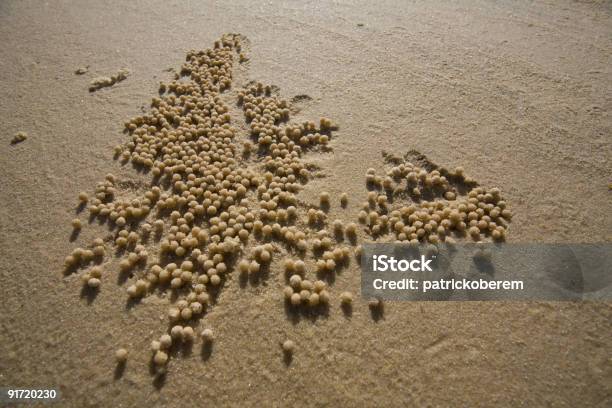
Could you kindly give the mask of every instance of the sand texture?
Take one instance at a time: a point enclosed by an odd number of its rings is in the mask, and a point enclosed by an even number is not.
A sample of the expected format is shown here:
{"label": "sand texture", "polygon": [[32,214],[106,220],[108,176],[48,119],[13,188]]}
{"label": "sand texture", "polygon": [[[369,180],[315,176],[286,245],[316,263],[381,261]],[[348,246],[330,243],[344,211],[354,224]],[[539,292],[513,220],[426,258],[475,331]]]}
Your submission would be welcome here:
{"label": "sand texture", "polygon": [[[371,191],[388,196],[392,203],[448,199],[460,203],[476,187],[498,209],[496,237],[511,242],[612,242],[612,117],[612,7],[609,2],[543,2],[535,4],[474,1],[457,2],[188,2],[155,0],[148,2],[0,1],[0,111],[4,128],[0,134],[0,387],[51,387],[61,391],[61,407],[203,406],[610,406],[612,402],[612,307],[609,303],[485,302],[387,302],[376,312],[360,294],[360,270],[355,258],[360,242],[391,239],[373,227],[377,214],[358,220]],[[285,228],[282,239],[249,225],[249,215],[240,220],[246,239],[236,231],[234,252],[205,279],[194,255],[193,281],[206,289],[172,288],[151,277],[151,265],[183,262],[169,241],[189,218],[162,195],[182,187],[174,180],[155,177],[156,166],[143,133],[159,137],[162,124],[154,130],[138,121],[156,108],[171,109],[170,94],[191,93],[171,85],[177,79],[183,84],[206,83],[210,106],[181,106],[175,120],[209,123],[200,136],[218,138],[197,148],[219,150],[207,157],[213,174],[226,168],[234,184],[208,180],[230,204],[260,218],[265,205]],[[168,314],[178,300],[210,292],[210,304],[183,324],[194,327],[196,340],[172,345],[167,364],[153,364],[150,342],[171,331]],[[424,168],[437,184],[437,195],[382,187],[385,174],[410,162]],[[298,308],[286,300],[286,259],[304,259],[308,279],[326,281],[325,294],[314,288]],[[150,214],[130,215],[124,228],[91,211],[97,193],[105,204],[128,206],[153,194]],[[283,131],[260,143],[266,113],[254,108],[261,100],[278,110],[276,121]],[[333,268],[318,270],[317,260],[335,255],[310,249],[326,228],[336,256]],[[67,269],[64,260],[78,248],[93,249],[96,237],[103,240],[104,254],[89,261],[73,260]],[[118,249],[119,230],[132,228],[139,232],[138,248]],[[103,268],[99,288],[87,287],[82,278],[97,264]],[[193,213],[197,222],[213,217],[216,195]],[[335,219],[345,227],[355,222],[356,235],[333,235]],[[260,263],[260,272],[240,274],[240,260]],[[204,238],[191,228],[187,238],[199,237],[203,253],[210,248],[211,229]],[[213,330],[215,340],[206,343],[197,336],[205,327]],[[330,201],[312,221],[324,190]],[[127,363],[117,365],[116,349],[127,349]],[[341,307],[344,291],[353,294],[351,307]],[[140,260],[126,267],[129,252],[140,253]],[[153,231],[145,239],[141,224],[151,222]],[[163,231],[156,236],[154,220],[164,220]],[[88,193],[88,203],[79,206],[80,192]],[[477,238],[492,240],[494,227]],[[195,118],[187,111],[196,109],[206,117]],[[388,205],[383,197],[371,208]],[[468,179],[453,171],[461,166]],[[219,88],[218,76],[229,80]],[[114,175],[104,188],[105,174]]]}

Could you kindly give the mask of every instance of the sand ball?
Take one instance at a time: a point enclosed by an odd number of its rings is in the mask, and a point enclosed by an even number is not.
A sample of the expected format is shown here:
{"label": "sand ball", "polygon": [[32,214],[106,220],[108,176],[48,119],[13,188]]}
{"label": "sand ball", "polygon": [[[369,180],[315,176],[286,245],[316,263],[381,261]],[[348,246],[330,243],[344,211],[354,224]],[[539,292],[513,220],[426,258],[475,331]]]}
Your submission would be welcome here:
{"label": "sand ball", "polygon": [[291,296],[290,301],[292,305],[296,306],[300,304],[302,300],[302,299],[299,293],[293,293]]}
{"label": "sand ball", "polygon": [[290,340],[287,340],[283,342],[282,347],[284,352],[289,353],[293,353],[295,346],[294,342]]}
{"label": "sand ball", "polygon": [[319,197],[321,206],[322,205],[329,205],[330,197],[329,193],[324,191],[322,192],[321,192]]}
{"label": "sand ball", "polygon": [[214,339],[214,337],[212,329],[208,328],[207,328],[203,330],[202,331],[200,335],[203,341],[209,343],[213,341]]}
{"label": "sand ball", "polygon": [[348,197],[347,193],[342,193],[340,197],[340,203],[342,207],[346,207],[348,203]]}
{"label": "sand ball", "polygon": [[351,292],[345,291],[340,294],[340,299],[343,304],[351,304],[353,300],[353,296]]}
{"label": "sand ball", "polygon": [[115,353],[115,358],[117,362],[121,364],[126,362],[128,358],[128,352],[126,349],[122,348],[118,349],[117,349]]}
{"label": "sand ball", "polygon": [[154,364],[158,366],[162,366],[166,364],[168,361],[168,355],[166,352],[162,351],[157,351],[154,356],[153,359]]}
{"label": "sand ball", "polygon": [[[185,341],[189,342],[193,340],[194,338],[194,331],[192,327],[190,326],[185,326],[183,329],[182,336]],[[188,310],[190,309],[186,309],[184,310]]]}
{"label": "sand ball", "polygon": [[87,285],[91,288],[97,288],[99,287],[101,283],[100,279],[96,278],[91,278],[87,281]]}

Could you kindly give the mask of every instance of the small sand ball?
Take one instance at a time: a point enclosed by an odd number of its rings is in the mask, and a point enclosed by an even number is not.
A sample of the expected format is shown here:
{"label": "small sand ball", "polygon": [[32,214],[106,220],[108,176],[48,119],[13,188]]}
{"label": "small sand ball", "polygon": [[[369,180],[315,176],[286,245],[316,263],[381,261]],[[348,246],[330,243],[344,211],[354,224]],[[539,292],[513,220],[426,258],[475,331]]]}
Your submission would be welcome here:
{"label": "small sand ball", "polygon": [[91,278],[87,281],[87,285],[91,288],[97,288],[99,287],[101,283],[100,279],[96,278]]}
{"label": "small sand ball", "polygon": [[115,358],[118,363],[124,363],[127,361],[128,357],[128,352],[126,349],[122,348],[118,349],[117,349],[115,353]]}
{"label": "small sand ball", "polygon": [[299,293],[293,293],[291,296],[290,301],[292,305],[296,306],[300,304],[302,300],[302,299]]}
{"label": "small sand ball", "polygon": [[335,232],[340,233],[343,231],[343,224],[341,220],[337,219],[333,221],[332,225]]}
{"label": "small sand ball", "polygon": [[310,291],[312,290],[314,285],[313,284],[310,280],[304,279],[306,280],[302,280],[300,284],[300,289]]}
{"label": "small sand ball", "polygon": [[192,309],[187,307],[188,308],[185,308],[180,311],[180,315],[183,320],[190,320],[193,315],[193,313]]}
{"label": "small sand ball", "polygon": [[154,356],[153,361],[157,366],[162,366],[166,364],[168,360],[168,354],[163,351],[157,351]]}
{"label": "small sand ball", "polygon": [[171,347],[172,345],[172,338],[171,336],[167,334],[163,334],[160,338],[159,342],[162,349],[167,349]]}
{"label": "small sand ball", "polygon": [[247,260],[243,259],[238,264],[238,269],[240,272],[241,273],[247,273],[249,270],[249,263]]}
{"label": "small sand ball", "polygon": [[73,219],[71,223],[73,228],[76,230],[80,229],[82,228],[82,224],[80,220],[81,219],[76,218],[74,219]]}
{"label": "small sand ball", "polygon": [[173,307],[168,310],[168,316],[170,321],[173,322],[177,321],[180,317],[181,315],[181,311],[177,308]]}
{"label": "small sand ball", "polygon": [[301,301],[307,301],[310,295],[310,291],[305,289],[303,291],[302,289],[299,293]]}
{"label": "small sand ball", "polygon": [[90,276],[96,278],[100,278],[102,274],[102,268],[99,266],[93,266],[89,272],[89,274]]}
{"label": "small sand ball", "polygon": [[311,293],[308,299],[308,301],[309,305],[313,307],[319,305],[320,301],[320,297],[319,294],[315,293]]}
{"label": "small sand ball", "polygon": [[143,224],[142,225],[142,230],[145,235],[149,234],[150,233],[152,228],[150,224],[149,223],[145,223]]}
{"label": "small sand ball", "polygon": [[216,274],[210,277],[210,281],[213,286],[217,286],[221,283],[221,279],[219,275]]}
{"label": "small sand ball", "polygon": [[327,285],[326,284],[325,282],[321,280],[318,280],[314,282],[314,288],[315,292],[319,293],[325,289]]}
{"label": "small sand ball", "polygon": [[361,210],[358,215],[358,219],[361,223],[365,223],[368,215],[366,211],[362,210]]}
{"label": "small sand ball", "polygon": [[127,289],[126,291],[129,297],[131,298],[135,298],[140,296],[141,295],[136,285],[130,285]]}
{"label": "small sand ball", "polygon": [[[183,328],[183,330],[182,337],[187,341],[192,341],[194,337],[195,334],[193,328],[189,326],[187,326]],[[184,309],[187,310],[191,310],[189,309]]]}
{"label": "small sand ball", "polygon": [[372,309],[376,309],[381,307],[382,306],[382,302],[380,299],[376,298],[375,298],[368,301],[368,306]]}
{"label": "small sand ball", "polygon": [[353,300],[353,296],[351,292],[345,291],[340,294],[340,299],[342,303],[347,305],[351,304]]}
{"label": "small sand ball", "polygon": [[183,327],[179,325],[176,325],[171,328],[170,335],[172,338],[173,339],[182,339],[183,333]]}
{"label": "small sand ball", "polygon": [[346,228],[347,235],[348,234],[352,236],[356,235],[357,229],[357,225],[354,223],[349,223]]}
{"label": "small sand ball", "polygon": [[252,261],[249,266],[249,273],[254,274],[258,273],[260,269],[260,264],[257,262],[256,261]]}
{"label": "small sand ball", "polygon": [[78,198],[81,203],[85,203],[88,202],[89,197],[88,197],[87,193],[83,192],[81,192],[80,194],[79,192]]}
{"label": "small sand ball", "polygon": [[271,253],[266,250],[263,250],[260,254],[260,259],[261,261],[266,263],[270,261],[271,257]]}
{"label": "small sand ball", "polygon": [[340,202],[342,207],[346,207],[348,203],[348,197],[347,193],[342,193],[340,197]]}
{"label": "small sand ball", "polygon": [[480,229],[476,226],[471,226],[468,231],[471,237],[475,240],[479,239],[480,235]]}
{"label": "small sand ball", "polygon": [[295,348],[295,346],[294,342],[290,340],[287,340],[283,342],[282,347],[284,352],[289,353],[293,353]]}
{"label": "small sand ball", "polygon": [[287,272],[291,272],[295,271],[295,264],[294,260],[290,259],[286,259],[284,265],[286,273]]}
{"label": "small sand ball", "polygon": [[171,280],[170,285],[173,289],[177,289],[181,287],[183,284],[183,282],[181,278],[177,277]]}
{"label": "small sand ball", "polygon": [[323,205],[328,205],[330,200],[330,194],[324,191],[320,193],[320,204]]}
{"label": "small sand ball", "polygon": [[290,277],[289,282],[290,286],[294,288],[294,289],[298,289],[301,286],[302,280],[301,276],[297,274],[295,274]]}
{"label": "small sand ball", "polygon": [[503,237],[502,233],[498,230],[496,229],[491,232],[491,237],[495,240],[501,240]]}
{"label": "small sand ball", "polygon": [[208,342],[212,342],[214,338],[213,331],[209,328],[202,330],[201,334],[200,335],[203,341]]}

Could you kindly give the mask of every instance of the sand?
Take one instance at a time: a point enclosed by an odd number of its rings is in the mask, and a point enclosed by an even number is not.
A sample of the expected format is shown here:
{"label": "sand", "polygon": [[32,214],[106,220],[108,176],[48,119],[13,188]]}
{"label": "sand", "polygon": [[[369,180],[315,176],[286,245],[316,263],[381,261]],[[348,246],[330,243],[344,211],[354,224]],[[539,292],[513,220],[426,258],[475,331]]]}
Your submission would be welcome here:
{"label": "sand", "polygon": [[[79,296],[82,284],[77,275],[63,276],[63,257],[103,233],[106,228],[85,225],[75,242],[70,241],[79,191],[92,191],[107,172],[135,181],[147,179],[113,159],[113,146],[124,141],[123,121],[144,112],[162,79],[167,81],[181,65],[188,50],[206,48],[225,31],[247,36],[250,50],[242,81],[253,79],[279,86],[281,96],[297,103],[296,121],[330,117],[339,127],[329,153],[311,156],[324,177],[313,179],[298,196],[314,205],[323,189],[335,197],[346,191],[350,198],[347,210],[333,205],[329,217],[353,223],[367,194],[363,178],[368,167],[383,171],[382,150],[401,154],[414,149],[447,168],[461,166],[483,186],[500,187],[514,214],[508,233],[508,242],[611,242],[611,161],[611,7],[609,2],[556,2],[531,5],[476,2],[371,3],[216,3],[205,6],[196,3],[42,2],[1,2],[0,7],[0,114],[3,119],[0,186],[1,274],[0,386],[59,388],[63,406],[178,406],[189,403],[217,405],[498,406],[608,406],[612,397],[611,331],[612,311],[610,303],[386,303],[384,319],[373,320],[366,300],[359,297],[359,268],[354,264],[335,279],[334,295],[349,289],[354,295],[352,316],[346,317],[336,301],[327,317],[289,319],[282,304],[282,280],[271,276],[266,285],[242,288],[236,283],[225,288],[217,306],[202,321],[216,333],[212,349],[203,350],[198,342],[188,355],[173,357],[165,381],[155,381],[149,371],[149,344],[164,326],[168,300],[151,296],[137,307],[126,309],[125,288],[110,277],[94,300]],[[122,67],[130,70],[128,79],[92,93],[87,90],[93,77],[114,75]],[[122,346],[131,352],[124,370],[116,370],[115,350]],[[289,338],[296,344],[292,362],[287,366],[280,345]],[[25,141],[13,145],[9,142],[19,130],[29,134]],[[76,70],[87,65],[88,73],[75,75]]]}

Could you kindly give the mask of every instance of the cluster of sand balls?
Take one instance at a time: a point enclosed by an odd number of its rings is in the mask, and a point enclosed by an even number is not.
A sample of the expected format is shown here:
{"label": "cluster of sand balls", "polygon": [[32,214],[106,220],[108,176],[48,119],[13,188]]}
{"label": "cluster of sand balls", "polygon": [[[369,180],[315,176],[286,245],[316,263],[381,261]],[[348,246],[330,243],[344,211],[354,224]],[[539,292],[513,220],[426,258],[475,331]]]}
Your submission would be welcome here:
{"label": "cluster of sand balls", "polygon": [[285,299],[291,305],[296,306],[305,305],[312,308],[321,305],[328,305],[330,300],[330,295],[327,289],[327,283],[321,280],[312,281],[304,278],[306,271],[305,263],[301,260],[294,261],[288,258],[285,262],[285,273],[290,276],[288,280],[288,284],[283,291]]}
{"label": "cluster of sand balls", "polygon": [[[83,248],[79,247],[74,249],[71,254],[64,259],[64,266],[66,270],[70,272],[77,268],[86,266],[92,263],[100,263],[105,255],[106,253],[105,244],[103,238],[95,238],[89,247]],[[98,273],[95,271],[93,277],[99,279]],[[89,280],[83,277],[85,284]],[[75,220],[73,220],[71,224],[75,225]],[[96,287],[100,285],[91,285],[89,286]]]}
{"label": "cluster of sand balls", "polygon": [[[113,86],[113,85],[126,79],[129,74],[129,70],[123,68],[119,70],[114,74],[109,77],[96,77],[91,81],[89,91],[94,92],[102,88]],[[81,74],[79,70],[77,70],[77,74]]]}
{"label": "cluster of sand balls", "polygon": [[[180,73],[172,81],[160,83],[160,94],[152,99],[150,111],[124,122],[130,140],[115,148],[116,158],[131,162],[135,167],[151,177],[151,186],[134,186],[109,174],[97,185],[92,199],[87,193],[78,194],[80,206],[87,206],[91,218],[109,226],[112,232],[104,241],[97,239],[91,248],[75,250],[66,260],[66,268],[70,270],[85,266],[97,256],[105,257],[103,242],[112,247],[121,272],[127,279],[126,296],[133,303],[153,294],[166,295],[173,300],[167,315],[171,328],[152,343],[152,362],[163,372],[175,345],[195,339],[194,328],[210,308],[214,307],[219,292],[231,278],[233,271],[256,277],[275,260],[297,255],[303,259],[309,251],[322,257],[316,267],[319,272],[330,272],[350,257],[349,247],[338,247],[339,240],[324,229],[327,219],[324,209],[330,205],[329,193],[322,194],[319,208],[310,207],[305,218],[301,212],[306,205],[298,201],[296,194],[312,176],[302,155],[309,150],[327,149],[334,126],[327,117],[316,122],[290,123],[289,103],[274,95],[273,87],[254,82],[239,91],[232,91],[232,67],[237,54],[242,54],[240,35],[229,34],[222,37],[211,50],[189,51]],[[321,280],[307,280],[304,260],[286,260],[285,268],[292,273],[284,296],[291,290],[288,300],[293,305],[298,295],[300,304],[312,306],[331,302],[327,284]],[[241,134],[231,121],[230,108],[226,103],[228,93],[234,93],[249,128],[249,135]],[[96,266],[82,273],[84,284],[97,289],[100,285],[102,267]],[[336,235],[356,235],[355,223],[344,227],[339,220],[331,226]],[[212,342],[212,331],[206,328],[201,334],[203,341]],[[348,198],[345,194],[340,200],[345,206]],[[81,224],[74,221],[72,226],[80,228]]]}
{"label": "cluster of sand balls", "polygon": [[[504,241],[512,215],[498,188],[488,189],[478,186],[476,182],[464,174],[463,168],[459,167],[452,171],[427,163],[430,170],[403,160],[399,164],[397,158],[393,167],[389,169],[384,177],[377,175],[375,169],[368,169],[366,173],[366,183],[372,188],[358,216],[359,221],[367,227],[370,234],[375,238],[387,235],[394,236],[396,241],[425,242],[435,244],[442,242],[454,243],[454,236],[462,237],[467,235],[477,242],[487,236],[496,241]],[[407,204],[404,198],[410,199],[411,203]],[[468,192],[461,195],[461,191]]]}
{"label": "cluster of sand balls", "polygon": [[82,279],[84,284],[85,284],[91,288],[97,288],[101,285],[102,268],[99,266],[94,266],[88,271],[82,275]]}
{"label": "cluster of sand balls", "polygon": [[321,258],[316,261],[316,268],[318,273],[322,274],[331,272],[335,271],[338,266],[347,263],[349,259],[351,252],[349,248],[345,246],[340,248],[339,246],[331,250],[327,250],[323,252]]}
{"label": "cluster of sand balls", "polygon": [[[301,124],[282,124],[289,120],[289,111],[287,102],[271,94],[272,88],[259,82],[251,85],[239,92],[238,98],[250,127],[251,135],[257,146],[258,153],[265,154],[263,162],[264,167],[267,171],[266,178],[268,182],[277,177],[281,188],[288,192],[296,192],[299,188],[298,180],[308,180],[310,173],[306,165],[300,158],[303,151],[326,145],[329,143],[332,126],[330,119],[322,118],[319,122],[319,128],[313,121],[308,121]],[[251,142],[247,140],[242,147],[246,155],[250,154],[255,148]]]}

